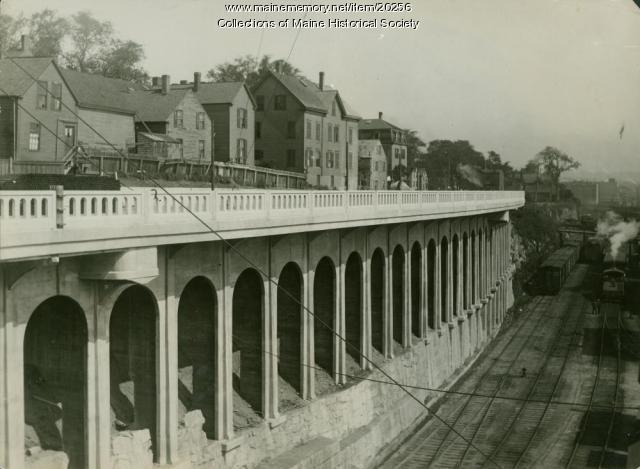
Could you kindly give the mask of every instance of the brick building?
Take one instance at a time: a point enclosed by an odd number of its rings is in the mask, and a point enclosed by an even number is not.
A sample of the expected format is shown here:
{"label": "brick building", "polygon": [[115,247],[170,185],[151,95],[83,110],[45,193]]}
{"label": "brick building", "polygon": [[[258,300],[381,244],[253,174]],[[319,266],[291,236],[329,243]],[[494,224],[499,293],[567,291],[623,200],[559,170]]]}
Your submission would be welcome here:
{"label": "brick building", "polygon": [[358,163],[359,173],[359,188],[367,190],[379,190],[387,188],[387,161],[383,147],[379,140],[365,140],[359,139],[359,149],[358,153],[359,159]]}
{"label": "brick building", "polygon": [[[169,75],[163,75],[160,88],[156,89],[137,91],[131,94],[131,99],[136,108],[136,151],[139,156],[153,158],[171,158],[207,161],[211,160],[213,125],[205,110],[200,103],[192,88],[176,89],[171,88]],[[178,145],[177,149],[173,147],[176,141]],[[150,141],[157,143],[149,145]]]}
{"label": "brick building", "polygon": [[213,148],[215,160],[250,165],[254,165],[255,101],[251,93],[243,82],[207,83],[202,83],[200,73],[196,72],[192,83],[187,84],[183,82],[172,86],[172,89],[183,89],[192,88],[200,103],[215,126],[215,144]]}
{"label": "brick building", "polygon": [[349,188],[356,188],[358,180],[357,154],[358,150],[358,123],[360,118],[345,102],[337,90],[326,88],[324,82],[324,74],[320,72],[318,85],[303,77],[296,77],[270,72],[256,87],[253,93],[256,99],[255,158],[257,162],[261,161],[275,168],[292,171],[305,172],[308,184],[340,189],[344,188],[348,177]]}

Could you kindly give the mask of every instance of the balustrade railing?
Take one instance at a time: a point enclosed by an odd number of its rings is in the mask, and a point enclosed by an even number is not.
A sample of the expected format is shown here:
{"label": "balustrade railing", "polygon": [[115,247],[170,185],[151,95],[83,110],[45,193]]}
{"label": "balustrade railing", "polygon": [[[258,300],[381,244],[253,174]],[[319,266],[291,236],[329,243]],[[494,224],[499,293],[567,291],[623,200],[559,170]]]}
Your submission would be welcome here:
{"label": "balustrade railing", "polygon": [[174,223],[192,218],[192,213],[205,220],[223,221],[244,219],[268,226],[270,218],[319,217],[320,221],[343,220],[351,214],[357,213],[358,218],[383,218],[424,212],[481,210],[507,208],[524,204],[524,193],[520,191],[292,191],[246,190],[169,189],[170,195],[160,189],[139,188],[117,191],[66,191],[57,194],[53,191],[0,191],[0,231],[5,233],[93,228],[102,224],[109,226]]}

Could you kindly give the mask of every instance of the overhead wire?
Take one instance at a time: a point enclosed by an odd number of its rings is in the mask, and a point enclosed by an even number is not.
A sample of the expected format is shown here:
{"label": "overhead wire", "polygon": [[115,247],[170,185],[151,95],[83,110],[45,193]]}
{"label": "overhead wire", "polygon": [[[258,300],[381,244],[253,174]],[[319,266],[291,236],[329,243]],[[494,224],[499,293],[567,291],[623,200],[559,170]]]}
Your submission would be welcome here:
{"label": "overhead wire", "polygon": [[[420,399],[410,392],[409,388],[400,383],[381,367],[363,353],[355,346],[301,302],[291,293],[282,287],[262,269],[244,254],[232,243],[225,239],[222,235],[188,207],[177,197],[169,192],[166,187],[149,175],[144,176],[193,217],[228,248],[251,267],[292,300],[301,306],[307,314],[333,334],[337,338],[356,353],[398,387],[408,396],[422,407],[432,416],[441,422],[466,443],[498,468],[502,467],[492,458],[470,441],[435,412]],[[126,158],[122,151],[118,148],[88,122],[74,111],[59,98],[63,106],[67,109],[121,156]],[[54,95],[47,87],[42,86],[37,79],[23,67],[18,65],[13,58],[7,57],[12,62],[49,94]],[[290,57],[299,35],[298,31],[288,57]],[[32,117],[39,122],[38,118]]]}

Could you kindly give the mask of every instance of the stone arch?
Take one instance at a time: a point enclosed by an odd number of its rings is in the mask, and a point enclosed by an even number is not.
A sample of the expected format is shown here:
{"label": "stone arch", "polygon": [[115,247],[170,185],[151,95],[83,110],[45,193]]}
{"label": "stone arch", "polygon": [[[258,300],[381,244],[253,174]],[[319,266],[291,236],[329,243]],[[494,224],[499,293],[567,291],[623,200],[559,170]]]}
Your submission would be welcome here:
{"label": "stone arch", "polygon": [[336,282],[335,265],[329,257],[324,257],[319,261],[315,270],[314,281],[314,360],[317,367],[321,368],[332,376],[334,373],[334,345],[336,290]]}
{"label": "stone arch", "polygon": [[405,253],[402,245],[397,245],[394,250],[392,256],[392,299],[393,331],[393,340],[401,345],[403,342],[403,333],[405,320],[404,316],[405,310],[404,304],[405,274]]}
{"label": "stone arch", "polygon": [[110,381],[112,417],[116,430],[148,429],[151,435],[154,460],[157,455],[157,399],[157,380],[156,373],[157,361],[156,350],[157,302],[152,292],[141,285],[132,285],[125,288],[120,294],[114,304],[109,321],[110,365]]}
{"label": "stone arch", "polygon": [[25,446],[39,446],[44,449],[63,451],[68,455],[70,468],[82,468],[86,466],[86,434],[87,418],[86,414],[87,402],[86,394],[87,378],[87,351],[88,331],[85,313],[76,301],[66,296],[59,295],[48,298],[37,306],[27,323],[23,345],[24,355],[24,370]]}
{"label": "stone arch", "polygon": [[363,307],[362,294],[363,289],[362,278],[362,260],[360,256],[357,252],[353,252],[348,257],[345,268],[345,287],[344,291],[345,311],[346,351],[356,362],[359,365],[361,361],[362,351],[362,311]]}
{"label": "stone arch", "polygon": [[436,243],[434,239],[431,238],[427,246],[427,297],[428,319],[428,325],[430,329],[436,329],[436,273],[437,275],[436,266]]}
{"label": "stone arch", "polygon": [[440,254],[440,294],[441,322],[448,322],[448,308],[449,304],[448,297],[448,241],[446,236],[441,239]]}
{"label": "stone arch", "polygon": [[476,238],[475,230],[472,230],[470,239],[471,245],[471,276],[470,281],[471,283],[470,288],[471,294],[470,301],[472,305],[476,304],[477,298],[477,288],[476,284],[477,280],[477,274],[476,270],[477,266]]}
{"label": "stone arch", "polygon": [[458,315],[460,309],[459,296],[459,289],[460,283],[459,279],[460,275],[459,268],[459,256],[460,246],[458,234],[454,234],[452,241],[452,308],[454,317]]}
{"label": "stone arch", "polygon": [[467,232],[463,232],[462,253],[462,278],[463,292],[462,299],[462,309],[465,311],[469,309],[469,266],[469,240]]}
{"label": "stone arch", "polygon": [[412,334],[418,338],[422,337],[420,322],[422,299],[422,249],[420,243],[416,241],[413,244],[411,250],[411,276],[410,280],[411,290],[411,324]]}
{"label": "stone arch", "polygon": [[370,279],[371,285],[370,299],[371,303],[371,323],[372,347],[381,353],[384,353],[384,314],[385,292],[385,257],[382,249],[376,247],[371,258],[371,275]]}
{"label": "stone arch", "polygon": [[204,417],[205,421],[203,428],[209,438],[216,438],[215,431],[215,375],[217,366],[216,347],[216,317],[218,310],[215,288],[208,278],[198,276],[191,279],[184,288],[180,296],[178,306],[178,367],[179,371],[178,386],[178,395],[185,412],[193,410],[200,410]]}
{"label": "stone arch", "polygon": [[283,268],[278,279],[277,300],[277,326],[278,348],[278,372],[284,381],[294,388],[299,394],[302,390],[301,349],[302,317],[303,311],[302,307],[303,279],[300,267],[294,262],[289,262]]}
{"label": "stone arch", "polygon": [[[262,341],[264,293],[264,288],[261,275],[254,268],[246,268],[238,277],[234,286],[232,300],[232,318],[233,386],[238,395],[258,414],[262,416],[263,408],[263,351],[264,345]],[[241,404],[234,401],[234,408]]]}

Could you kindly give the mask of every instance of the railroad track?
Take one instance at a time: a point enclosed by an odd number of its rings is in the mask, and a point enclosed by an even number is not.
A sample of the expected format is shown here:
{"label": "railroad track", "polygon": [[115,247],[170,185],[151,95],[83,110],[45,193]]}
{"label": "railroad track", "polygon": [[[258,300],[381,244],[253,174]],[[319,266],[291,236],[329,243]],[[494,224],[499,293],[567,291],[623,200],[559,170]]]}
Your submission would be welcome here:
{"label": "railroad track", "polygon": [[[610,445],[613,431],[615,427],[616,409],[620,391],[621,361],[620,333],[621,327],[620,308],[615,304],[613,321],[605,311],[601,329],[599,351],[595,376],[588,398],[588,405],[572,449],[565,464],[565,468],[606,467],[612,467],[620,464],[613,461],[615,455],[611,450]],[[614,355],[606,353],[605,346],[609,324],[614,324],[616,332],[611,344],[615,349]],[[593,415],[597,412],[608,415]],[[608,410],[603,411],[603,407]]]}
{"label": "railroad track", "polygon": [[[382,467],[422,468],[427,467],[471,467],[488,466],[510,467],[530,461],[527,455],[530,448],[545,438],[546,432],[544,422],[554,395],[561,381],[562,375],[576,339],[584,304],[582,299],[577,305],[573,294],[565,290],[559,297],[537,297],[529,314],[497,356],[503,359],[484,371],[470,392],[481,396],[467,397],[461,405],[443,405],[442,412],[447,423],[464,436],[467,442],[442,423],[433,421],[419,429],[416,434],[391,457]],[[527,363],[529,378],[515,376],[512,372],[517,363]],[[585,268],[578,268],[571,283],[580,283],[584,277]],[[508,396],[526,400],[524,402],[499,400],[502,391]],[[500,422],[504,431],[484,431]],[[532,321],[530,316],[535,311],[539,316],[537,321]],[[525,348],[533,337],[536,341],[530,349]],[[530,324],[525,335],[519,333]],[[539,327],[542,318],[548,319]],[[485,454],[481,454],[474,447],[478,448]],[[526,402],[529,398],[537,402]]]}
{"label": "railroad track", "polygon": [[[427,419],[406,444],[401,451],[383,463],[381,467],[386,468],[404,467],[409,468],[422,468],[431,463],[444,447],[448,447],[458,437],[452,432],[451,427],[456,428],[459,422],[480,411],[479,403],[486,398],[462,397],[463,403],[459,403],[460,399],[447,399],[437,411],[445,420],[449,426],[434,418]],[[552,301],[552,297],[536,297],[531,304],[526,307],[527,314],[523,317],[515,330],[500,348],[491,352],[479,377],[472,388],[463,391],[475,394],[492,395],[501,378],[511,367],[526,345],[533,333],[545,317],[544,313]]]}

